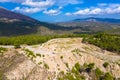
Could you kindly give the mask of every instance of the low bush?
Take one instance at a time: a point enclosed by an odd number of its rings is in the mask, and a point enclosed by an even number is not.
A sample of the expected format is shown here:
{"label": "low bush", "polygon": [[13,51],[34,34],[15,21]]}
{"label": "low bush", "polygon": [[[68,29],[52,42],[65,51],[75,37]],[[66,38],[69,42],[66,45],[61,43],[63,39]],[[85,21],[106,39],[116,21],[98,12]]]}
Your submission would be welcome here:
{"label": "low bush", "polygon": [[104,68],[108,67],[109,65],[108,61],[107,63],[106,61],[103,65]]}
{"label": "low bush", "polygon": [[7,49],[2,47],[0,47],[0,55],[3,55],[4,52],[8,50]]}

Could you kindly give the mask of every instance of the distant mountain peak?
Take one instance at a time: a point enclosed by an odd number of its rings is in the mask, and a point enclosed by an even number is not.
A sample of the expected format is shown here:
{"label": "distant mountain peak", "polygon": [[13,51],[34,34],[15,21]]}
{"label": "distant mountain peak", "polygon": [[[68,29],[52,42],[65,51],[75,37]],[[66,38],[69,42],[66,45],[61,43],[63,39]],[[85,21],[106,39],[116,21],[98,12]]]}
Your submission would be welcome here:
{"label": "distant mountain peak", "polygon": [[78,21],[84,21],[97,22],[101,22],[114,23],[120,23],[120,19],[108,18],[99,18],[93,17],[89,17],[87,18],[75,19],[71,21],[75,22],[74,21],[80,22]]}

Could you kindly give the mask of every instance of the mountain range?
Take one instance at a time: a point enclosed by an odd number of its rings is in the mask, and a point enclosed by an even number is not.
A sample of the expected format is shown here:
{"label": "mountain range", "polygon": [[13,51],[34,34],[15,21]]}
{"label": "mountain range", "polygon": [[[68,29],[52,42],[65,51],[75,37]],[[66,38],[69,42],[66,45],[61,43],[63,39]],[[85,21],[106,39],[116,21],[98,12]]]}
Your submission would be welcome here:
{"label": "mountain range", "polygon": [[100,18],[91,17],[87,18],[79,19],[74,19],[73,22],[75,21],[75,22],[79,21],[77,22],[82,21],[88,21],[91,22],[89,21],[94,22],[98,22],[111,23],[116,23],[120,24],[120,19],[107,18]]}
{"label": "mountain range", "polygon": [[[83,30],[85,30],[93,32],[97,32],[101,31],[110,32],[111,31],[115,33],[120,33],[119,29],[120,31],[120,19],[105,18],[100,18],[88,17],[90,18],[76,19],[70,21],[64,22],[60,22],[56,23],[57,25],[67,27],[78,27],[82,29]],[[119,31],[115,32],[117,28],[117,30]]]}
{"label": "mountain range", "polygon": [[27,16],[19,13],[13,12],[2,7],[0,7],[0,36],[13,36],[17,35],[34,34],[44,34],[42,35],[47,34],[48,35],[55,34],[60,34],[77,33],[89,33],[102,31],[107,30],[116,29],[120,28],[120,19],[112,19],[104,18],[106,19],[100,18],[95,18],[93,17],[81,19],[77,19],[66,22],[51,23],[43,22],[37,20]]}

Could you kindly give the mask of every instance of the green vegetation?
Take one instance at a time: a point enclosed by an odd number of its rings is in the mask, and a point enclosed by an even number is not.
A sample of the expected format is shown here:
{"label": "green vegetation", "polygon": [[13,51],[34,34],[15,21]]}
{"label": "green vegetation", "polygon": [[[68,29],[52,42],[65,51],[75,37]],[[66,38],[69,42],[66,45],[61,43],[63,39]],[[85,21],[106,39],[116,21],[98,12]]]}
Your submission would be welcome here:
{"label": "green vegetation", "polygon": [[66,67],[69,68],[69,64],[67,63],[65,63]]}
{"label": "green vegetation", "polygon": [[0,55],[3,55],[4,52],[8,50],[7,49],[2,47],[0,47]]}
{"label": "green vegetation", "polygon": [[[70,38],[77,37],[81,37],[85,38],[83,40],[83,42],[93,44],[105,50],[107,50],[120,53],[120,45],[119,47],[120,43],[120,35],[114,35],[103,33],[98,33],[96,34],[90,34],[92,35],[84,34],[72,34],[56,35],[36,35],[38,34],[34,35],[36,34],[32,35],[19,36],[9,37],[0,37],[0,45],[14,45],[16,49],[17,48],[20,48],[20,45],[23,44],[31,45],[43,43],[51,39],[58,38],[65,38],[69,37]],[[75,51],[72,52],[76,52],[78,53],[80,52],[77,48]]]}
{"label": "green vegetation", "polygon": [[84,63],[82,66],[78,63],[76,63],[72,68],[72,70],[70,70],[66,73],[65,73],[62,71],[60,72],[57,78],[59,79],[57,80],[85,80],[86,78],[84,75],[85,72],[88,76],[92,77],[89,79],[91,80],[114,80],[114,78],[111,73],[107,72],[108,73],[105,73],[98,68],[94,68],[95,63],[94,65],[94,63],[90,63],[88,64]]}
{"label": "green vegetation", "polygon": [[35,55],[41,57],[41,55],[42,54],[38,53]]}
{"label": "green vegetation", "polygon": [[43,43],[51,39],[57,38],[61,38],[74,37],[84,37],[87,35],[85,34],[68,34],[64,35],[43,35],[45,36],[41,35],[29,35],[21,36],[7,37],[0,37],[0,45],[19,45],[24,44],[31,45]]}
{"label": "green vegetation", "polygon": [[86,79],[84,75],[80,74],[83,72],[87,72],[86,69],[91,68],[89,69],[93,69],[94,65],[94,63],[86,64],[82,66],[77,62],[73,67],[72,70],[68,71],[66,74],[62,72],[60,72],[60,76],[58,76],[58,80],[85,80]]}
{"label": "green vegetation", "polygon": [[103,72],[98,68],[95,69],[95,74],[96,80],[114,80],[114,79],[113,75],[109,72],[105,73]]}
{"label": "green vegetation", "polygon": [[33,52],[28,49],[25,49],[26,55],[32,59],[36,57],[36,56]]}
{"label": "green vegetation", "polygon": [[114,78],[111,73],[107,72],[107,74],[106,72],[102,80],[114,80]]}
{"label": "green vegetation", "polygon": [[109,65],[108,61],[107,63],[106,61],[103,65],[104,68],[108,67]]}
{"label": "green vegetation", "polygon": [[93,69],[95,64],[93,63],[88,64],[84,63],[84,65],[80,68],[80,72],[85,72],[90,73]]}
{"label": "green vegetation", "polygon": [[45,62],[44,65],[45,69],[49,69],[49,67]]}
{"label": "green vegetation", "polygon": [[85,80],[85,76],[84,76],[79,73],[80,65],[81,64],[77,63],[73,66],[72,70],[71,70],[66,73],[65,73],[62,71],[61,71],[59,76],[58,74],[58,80]]}
{"label": "green vegetation", "polygon": [[41,62],[37,63],[40,65],[43,63]]}
{"label": "green vegetation", "polygon": [[75,64],[75,68],[78,72],[80,68],[80,64],[78,62]]}
{"label": "green vegetation", "polygon": [[63,59],[63,56],[60,56],[61,59]]}
{"label": "green vegetation", "polygon": [[89,63],[86,69],[88,73],[89,72],[93,70],[95,64],[94,63],[90,63],[90,65]]}
{"label": "green vegetation", "polygon": [[104,72],[103,72],[98,68],[96,68],[95,71],[95,75],[97,80],[100,80],[101,78],[104,74]]}
{"label": "green vegetation", "polygon": [[78,54],[79,54],[80,50],[78,48],[73,50],[70,52],[74,52]]}
{"label": "green vegetation", "polygon": [[91,35],[90,36],[83,39],[83,43],[84,42],[88,43],[93,44],[105,50],[111,51],[114,52],[120,53],[120,35],[114,35],[103,33],[97,33],[99,34]]}
{"label": "green vegetation", "polygon": [[16,49],[21,48],[19,44],[14,44],[14,48]]}

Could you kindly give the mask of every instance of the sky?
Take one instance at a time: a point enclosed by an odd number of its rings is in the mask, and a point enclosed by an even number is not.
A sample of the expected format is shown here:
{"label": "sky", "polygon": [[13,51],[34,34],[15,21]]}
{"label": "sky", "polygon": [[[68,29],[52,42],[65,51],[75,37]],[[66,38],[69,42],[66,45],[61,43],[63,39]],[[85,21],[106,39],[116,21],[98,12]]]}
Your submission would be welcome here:
{"label": "sky", "polygon": [[0,0],[0,6],[12,11],[26,15],[41,21],[50,22],[58,22],[69,21],[74,19],[83,18],[91,17],[104,18],[116,18],[120,19],[120,0]]}

